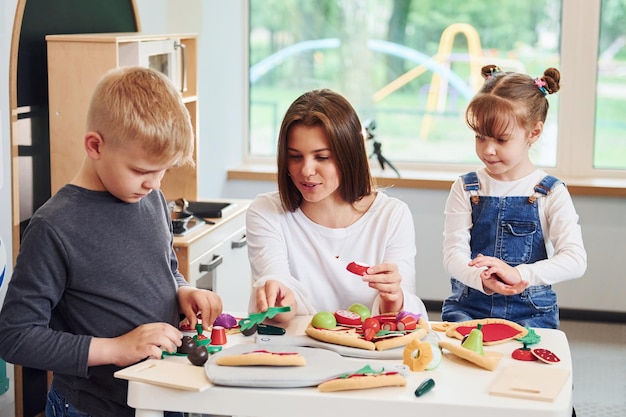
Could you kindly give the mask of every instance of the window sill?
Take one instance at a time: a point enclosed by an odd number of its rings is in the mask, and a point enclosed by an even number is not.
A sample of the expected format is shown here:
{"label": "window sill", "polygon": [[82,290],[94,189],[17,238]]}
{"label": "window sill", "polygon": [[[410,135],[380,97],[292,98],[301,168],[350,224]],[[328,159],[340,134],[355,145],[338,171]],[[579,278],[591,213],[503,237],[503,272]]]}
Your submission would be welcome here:
{"label": "window sill", "polygon": [[[420,171],[412,171],[402,170],[402,178],[397,178],[391,171],[383,176],[375,175],[377,185],[384,187],[449,190],[453,182],[460,174],[452,172]],[[559,177],[566,183],[571,194],[582,196],[617,197],[626,197],[626,179],[603,179],[599,178],[583,179],[567,179]],[[276,181],[276,169],[269,165],[259,164],[257,165],[247,165],[227,171],[227,180],[264,181]]]}

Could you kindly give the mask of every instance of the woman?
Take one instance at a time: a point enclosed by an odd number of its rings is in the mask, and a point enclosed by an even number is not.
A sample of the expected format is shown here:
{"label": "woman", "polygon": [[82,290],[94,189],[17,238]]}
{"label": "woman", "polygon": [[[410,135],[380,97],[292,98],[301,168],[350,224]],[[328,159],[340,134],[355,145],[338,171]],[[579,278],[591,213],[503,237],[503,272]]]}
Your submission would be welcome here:
{"label": "woman", "polygon": [[[254,287],[249,311],[264,311],[273,306],[291,306],[290,312],[277,315],[274,321],[287,324],[295,315],[309,315],[317,312],[345,309],[356,303],[367,305],[374,314],[405,310],[421,314],[427,320],[426,308],[416,293],[415,270],[415,239],[412,215],[406,203],[376,190],[370,171],[362,128],[355,110],[344,97],[327,89],[306,92],[293,102],[283,119],[278,142],[278,191],[260,195],[252,203],[247,213],[247,236]],[[370,265],[364,276],[358,276],[345,269],[352,260]]]}

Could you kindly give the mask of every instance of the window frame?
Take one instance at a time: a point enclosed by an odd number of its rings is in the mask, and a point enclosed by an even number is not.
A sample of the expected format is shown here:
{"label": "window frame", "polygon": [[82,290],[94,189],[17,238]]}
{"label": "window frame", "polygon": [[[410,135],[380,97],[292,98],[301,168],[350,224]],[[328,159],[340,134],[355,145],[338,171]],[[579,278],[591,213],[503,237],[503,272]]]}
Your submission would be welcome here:
{"label": "window frame", "polygon": [[[626,196],[626,170],[597,169],[593,167],[593,159],[595,132],[595,116],[601,0],[562,0],[560,68],[562,75],[562,88],[559,92],[559,107],[557,117],[559,122],[556,166],[543,168],[548,172],[566,181],[574,193]],[[379,185],[391,184],[416,188],[448,188],[450,182],[460,173],[476,168],[476,165],[464,164],[421,163],[394,163],[404,176],[400,180],[391,172],[378,178]],[[275,158],[249,155],[250,136],[249,127],[250,116],[249,111],[250,85],[248,77],[245,89],[244,105],[246,120],[244,129],[243,168],[229,171],[228,179],[270,179],[275,173]],[[246,74],[249,74],[249,0],[244,5],[245,53]],[[253,176],[245,175],[245,172],[253,172]],[[577,146],[572,146],[574,138]]]}

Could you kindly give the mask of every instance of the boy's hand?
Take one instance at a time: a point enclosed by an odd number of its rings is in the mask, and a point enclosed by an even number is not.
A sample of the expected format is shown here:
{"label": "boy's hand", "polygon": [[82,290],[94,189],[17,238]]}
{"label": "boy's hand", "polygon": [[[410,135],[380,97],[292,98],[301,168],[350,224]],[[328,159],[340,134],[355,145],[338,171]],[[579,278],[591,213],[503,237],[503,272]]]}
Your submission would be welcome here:
{"label": "boy's hand", "polygon": [[202,325],[205,330],[212,325],[218,315],[222,313],[222,302],[220,297],[214,292],[204,289],[200,289],[192,287],[180,287],[178,290],[178,298],[181,311],[186,317],[191,327],[194,328],[198,321],[197,317],[200,314],[202,318]]}
{"label": "boy's hand", "polygon": [[370,267],[362,278],[363,281],[368,283],[369,287],[378,291],[381,300],[380,313],[401,311],[403,304],[403,293],[401,285],[402,277],[398,270],[397,264],[393,263],[381,263]]}
{"label": "boy's hand", "polygon": [[286,323],[290,321],[295,317],[297,309],[294,295],[290,289],[277,280],[267,280],[265,285],[256,289],[256,302],[257,312],[263,312],[267,311],[269,307],[277,307],[290,306],[291,308],[289,312],[281,313],[275,316],[271,321],[278,323]]}
{"label": "boy's hand", "polygon": [[167,323],[151,323],[142,325],[123,335],[115,338],[92,338],[89,350],[88,366],[92,366],[113,364],[119,366],[128,366],[150,357],[153,358],[161,358],[162,351],[174,352],[181,343],[182,339],[182,333],[173,326]]}

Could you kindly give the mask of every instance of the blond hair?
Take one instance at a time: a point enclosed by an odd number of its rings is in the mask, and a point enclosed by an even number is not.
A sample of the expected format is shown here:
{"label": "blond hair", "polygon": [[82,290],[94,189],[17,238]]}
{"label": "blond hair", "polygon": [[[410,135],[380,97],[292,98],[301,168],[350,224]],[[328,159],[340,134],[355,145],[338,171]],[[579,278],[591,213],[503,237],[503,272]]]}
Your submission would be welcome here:
{"label": "blond hair", "polygon": [[123,146],[131,143],[140,145],[148,154],[156,158],[169,159],[179,156],[178,165],[193,164],[194,134],[190,116],[182,100],[181,95],[167,77],[156,71],[142,67],[121,67],[107,72],[98,83],[92,95],[87,116],[87,130],[99,133],[107,143],[113,146]]}

